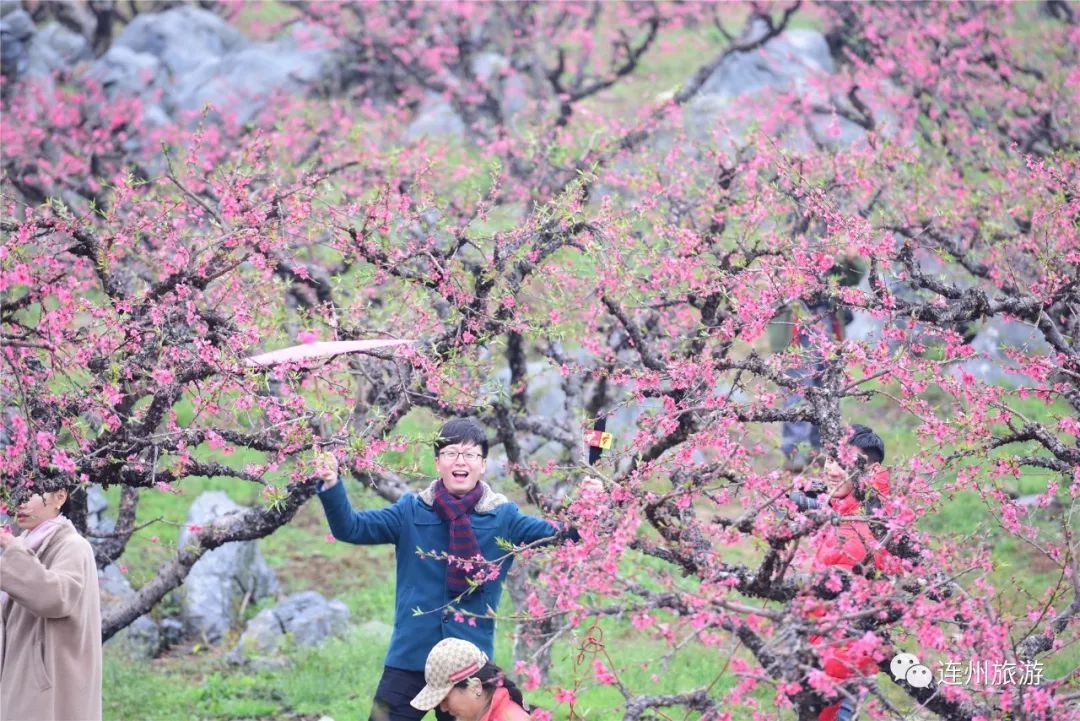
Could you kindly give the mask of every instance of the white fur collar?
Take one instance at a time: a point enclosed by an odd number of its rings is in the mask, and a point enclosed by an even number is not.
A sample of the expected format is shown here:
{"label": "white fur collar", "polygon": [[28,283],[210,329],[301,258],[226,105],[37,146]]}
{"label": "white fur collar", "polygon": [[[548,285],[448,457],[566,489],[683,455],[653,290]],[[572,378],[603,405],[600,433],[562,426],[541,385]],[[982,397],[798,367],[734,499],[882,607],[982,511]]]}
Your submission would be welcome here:
{"label": "white fur collar", "polygon": [[[479,481],[483,489],[483,494],[473,510],[477,513],[486,513],[490,512],[501,505],[510,501],[504,494],[496,493],[485,481]],[[424,490],[418,494],[420,499],[429,506],[434,506],[434,489],[439,480],[435,480]]]}

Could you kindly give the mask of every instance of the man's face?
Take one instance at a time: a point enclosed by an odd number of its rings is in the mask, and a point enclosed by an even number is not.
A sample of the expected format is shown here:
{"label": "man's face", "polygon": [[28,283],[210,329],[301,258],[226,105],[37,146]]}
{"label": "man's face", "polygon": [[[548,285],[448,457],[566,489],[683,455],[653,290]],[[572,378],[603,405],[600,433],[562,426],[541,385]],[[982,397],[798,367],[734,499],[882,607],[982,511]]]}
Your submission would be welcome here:
{"label": "man's face", "polygon": [[486,469],[486,459],[482,457],[480,446],[470,443],[448,445],[442,449],[436,457],[436,469],[447,490],[453,495],[462,496],[468,493],[475,487],[482,477]]}

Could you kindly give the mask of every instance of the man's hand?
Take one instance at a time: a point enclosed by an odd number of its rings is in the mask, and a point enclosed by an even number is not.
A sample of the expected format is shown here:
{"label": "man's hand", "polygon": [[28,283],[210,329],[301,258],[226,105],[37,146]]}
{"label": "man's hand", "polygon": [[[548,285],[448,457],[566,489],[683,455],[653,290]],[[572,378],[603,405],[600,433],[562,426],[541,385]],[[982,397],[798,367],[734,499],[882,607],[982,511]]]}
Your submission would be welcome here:
{"label": "man's hand", "polygon": [[0,549],[5,549],[13,542],[15,538],[8,526],[0,526]]}
{"label": "man's hand", "polygon": [[314,477],[321,482],[323,491],[328,490],[338,483],[338,475],[339,467],[337,459],[332,453],[326,452],[317,452],[314,461],[315,472]]}

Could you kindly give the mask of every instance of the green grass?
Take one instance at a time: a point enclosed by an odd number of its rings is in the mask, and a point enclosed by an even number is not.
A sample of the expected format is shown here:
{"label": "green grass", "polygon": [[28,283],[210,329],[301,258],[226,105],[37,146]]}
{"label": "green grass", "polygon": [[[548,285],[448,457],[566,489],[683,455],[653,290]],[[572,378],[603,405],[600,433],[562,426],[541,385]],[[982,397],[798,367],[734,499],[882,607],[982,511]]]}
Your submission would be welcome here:
{"label": "green grass", "polygon": [[318,648],[297,651],[290,667],[270,670],[237,669],[216,656],[173,657],[155,661],[149,669],[144,662],[135,662],[114,653],[107,653],[104,671],[104,718],[109,719],[131,719],[134,709],[139,709],[138,717],[147,721],[168,721],[174,719],[241,719],[318,718],[326,714],[337,719],[366,718],[371,696],[382,668],[381,654],[373,652],[376,646],[385,646],[386,638],[372,635],[358,626],[345,637],[328,641]]}

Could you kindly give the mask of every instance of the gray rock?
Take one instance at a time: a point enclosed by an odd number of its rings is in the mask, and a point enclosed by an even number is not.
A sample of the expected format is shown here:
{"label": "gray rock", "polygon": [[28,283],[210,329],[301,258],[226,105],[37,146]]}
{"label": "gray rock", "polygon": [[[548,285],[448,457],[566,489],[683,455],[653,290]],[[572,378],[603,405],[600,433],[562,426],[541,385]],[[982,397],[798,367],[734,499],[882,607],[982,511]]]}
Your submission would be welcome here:
{"label": "gray rock", "polygon": [[471,63],[472,71],[479,80],[491,86],[505,118],[510,118],[525,107],[528,92],[522,76],[514,71],[508,58],[500,54],[492,52],[482,52],[474,56]]}
{"label": "gray rock", "polygon": [[429,93],[413,120],[406,129],[404,136],[407,141],[414,141],[426,136],[433,137],[460,136],[465,132],[465,124],[458,114],[454,111],[450,104],[434,93]]}
{"label": "gray rock", "polygon": [[161,636],[161,648],[168,648],[176,645],[180,643],[184,636],[184,626],[181,620],[174,618],[164,618],[159,625]]}
{"label": "gray rock", "polygon": [[[528,361],[526,367],[530,405],[534,415],[547,419],[578,418],[582,408],[567,407],[568,400],[563,387],[563,377],[556,365],[545,359]],[[656,399],[650,399],[640,404],[618,405],[607,419],[607,431],[613,435],[613,450],[627,447],[637,432],[640,419],[654,417],[662,408],[662,402]],[[548,459],[558,457],[562,452],[562,445],[547,444],[532,448],[526,448],[530,460],[542,462]],[[506,458],[498,449],[489,457],[487,477],[498,478],[506,475]],[[494,377],[494,383],[502,388],[492,392],[493,399],[501,393],[505,393],[509,383],[509,369],[501,365]],[[588,367],[594,362],[592,356],[583,349],[569,349],[565,352],[570,359]],[[579,435],[584,431],[571,427],[570,433]],[[716,392],[725,395],[727,388],[719,387]]]}
{"label": "gray rock", "polygon": [[121,32],[113,42],[113,48],[127,48],[137,53],[150,55],[158,59],[174,78],[180,78],[196,70],[204,63],[218,58],[245,45],[246,41],[241,34],[216,14],[187,4],[158,13],[143,13],[136,16]]}
{"label": "gray rock", "polygon": [[237,645],[230,654],[229,659],[236,662],[275,655],[283,642],[289,635],[297,647],[313,647],[332,636],[341,635],[347,627],[349,616],[348,608],[339,600],[327,601],[320,593],[309,591],[292,594],[274,607],[262,610],[249,622]]}
{"label": "gray rock", "polygon": [[102,515],[108,506],[108,501],[100,485],[94,484],[87,488],[87,523],[92,528],[96,528],[102,519]]}
{"label": "gray rock", "polygon": [[98,81],[110,97],[142,95],[148,96],[163,86],[165,75],[165,69],[159,59],[152,54],[140,52],[124,46],[114,45],[94,63],[88,73],[89,77]]}
{"label": "gray rock", "polygon": [[993,341],[998,350],[1013,349],[1024,352],[1042,355],[1050,352],[1051,348],[1042,332],[1036,327],[1030,324],[1002,318],[992,318],[980,334],[987,334],[987,340]]}
{"label": "gray rock", "polygon": [[114,519],[104,515],[108,505],[106,497],[100,486],[95,484],[87,487],[87,514],[86,519],[87,529],[91,535],[88,540],[95,549],[110,540],[104,537],[114,532],[116,523]]}
{"label": "gray rock", "polygon": [[[508,119],[525,107],[527,99],[527,89],[521,76],[511,70],[511,64],[505,56],[492,52],[481,52],[471,58],[471,72],[479,81],[489,85],[492,93],[498,101],[503,116]],[[434,137],[460,136],[466,132],[465,122],[441,95],[429,92],[404,134],[406,141],[415,141],[425,136]]]}
{"label": "gray rock", "polygon": [[122,31],[107,54],[95,63],[92,73],[110,92],[139,96],[145,101],[144,120],[151,125],[161,125],[173,118],[197,123],[207,105],[214,106],[213,120],[228,115],[240,124],[251,120],[277,92],[296,93],[335,82],[341,64],[335,52],[327,48],[336,42],[322,29],[300,25],[288,35],[272,42],[252,43],[215,14],[188,5],[157,13],[140,14]]}
{"label": "gray rock", "polygon": [[0,21],[0,70],[10,78],[18,78],[26,72],[29,64],[29,55],[31,42],[35,32],[35,28],[32,18],[25,10],[20,9],[4,15]]}
{"label": "gray rock", "polygon": [[[757,110],[756,99],[768,105],[776,94],[792,92],[809,101],[827,107],[831,102],[826,90],[814,81],[836,72],[825,37],[818,30],[786,30],[754,51],[733,53],[724,59],[685,108],[684,127],[690,137],[699,142],[719,142],[721,148],[731,153],[742,142],[751,126],[760,123],[761,117]],[[860,126],[839,116],[812,113],[807,127],[790,127],[786,144],[795,149],[809,148],[816,142],[837,147],[849,145],[863,137],[864,131]],[[745,41],[761,36],[766,30],[761,20],[755,20],[741,39]]]}
{"label": "gray rock", "polygon": [[[732,53],[722,62],[704,83],[698,94],[732,98],[767,89],[785,90],[804,85],[807,77],[817,74],[831,74],[836,70],[825,39],[820,32],[813,30],[788,30],[764,44],[760,50]],[[758,19],[750,32],[758,36],[765,31],[762,23]]]}
{"label": "gray rock", "polygon": [[966,373],[974,376],[976,380],[989,385],[1004,385],[1017,386],[1030,382],[1031,378],[1021,372],[1019,365],[1005,354],[1007,349],[1018,350],[1025,354],[1041,355],[1051,350],[1040,331],[1031,325],[996,317],[991,319],[980,329],[971,342],[978,355],[950,368],[952,375],[959,377]]}
{"label": "gray rock", "polygon": [[[130,656],[137,658],[152,658],[156,656],[161,646],[161,636],[158,626],[149,614],[144,614],[136,619],[131,624],[114,635],[107,643],[111,647],[118,648]],[[98,572],[102,610],[127,602],[136,593],[127,579],[115,564],[111,564]]]}
{"label": "gray rock", "polygon": [[[276,593],[278,585],[275,575],[267,564],[254,541],[239,541],[225,544],[208,552],[194,564],[185,581],[183,589],[182,614],[185,630],[213,642],[220,640],[236,621],[238,612],[245,599],[250,603]],[[189,510],[186,523],[179,535],[178,545],[183,548],[191,534],[188,529],[191,524],[203,526],[211,524],[214,519],[246,510],[231,500],[224,492],[205,492],[198,497]]]}
{"label": "gray rock", "polygon": [[845,328],[845,338],[859,342],[873,343],[880,339],[884,325],[883,321],[864,311],[858,310],[853,310],[853,319]]}
{"label": "gray rock", "polygon": [[312,50],[296,48],[294,40],[286,39],[278,43],[263,43],[240,48],[217,59],[205,62],[177,81],[170,94],[172,105],[179,112],[199,112],[209,103],[221,113],[227,111],[239,123],[247,122],[262,109],[275,92],[298,93],[309,87],[328,81],[334,74],[333,54],[327,50]]}
{"label": "gray rock", "polygon": [[71,66],[83,60],[89,60],[92,56],[92,51],[86,38],[67,29],[56,22],[50,22],[33,37],[29,47],[27,68],[26,72],[28,76],[50,76],[55,72]]}

